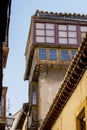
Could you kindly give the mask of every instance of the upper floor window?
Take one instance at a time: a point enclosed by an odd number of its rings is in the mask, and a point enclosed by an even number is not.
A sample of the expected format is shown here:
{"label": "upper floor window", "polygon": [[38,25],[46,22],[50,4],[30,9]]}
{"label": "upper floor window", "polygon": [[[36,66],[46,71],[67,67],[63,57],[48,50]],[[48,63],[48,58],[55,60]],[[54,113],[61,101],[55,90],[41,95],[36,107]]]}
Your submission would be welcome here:
{"label": "upper floor window", "polygon": [[81,41],[82,41],[86,34],[87,30],[87,26],[80,26],[81,37]]}
{"label": "upper floor window", "polygon": [[74,59],[75,54],[76,56],[76,51],[73,50],[72,53],[72,59]]}
{"label": "upper floor window", "polygon": [[34,108],[32,111],[32,121],[36,122],[37,120],[37,109]]}
{"label": "upper floor window", "polygon": [[56,60],[57,56],[57,54],[56,50],[52,49],[50,49],[50,60]]}
{"label": "upper floor window", "polygon": [[61,59],[64,60],[69,60],[68,51],[69,50],[61,50]]}
{"label": "upper floor window", "polygon": [[32,86],[32,104],[37,104],[37,95],[36,86]]}
{"label": "upper floor window", "polygon": [[58,34],[59,44],[77,44],[78,43],[77,36],[77,26],[75,25],[58,25]]}
{"label": "upper floor window", "polygon": [[42,60],[46,59],[46,49],[39,49],[39,59],[44,59]]}
{"label": "upper floor window", "polygon": [[50,23],[36,23],[36,42],[40,42],[41,43],[45,42],[48,43],[54,43],[55,42],[54,33],[55,35],[54,24]]}

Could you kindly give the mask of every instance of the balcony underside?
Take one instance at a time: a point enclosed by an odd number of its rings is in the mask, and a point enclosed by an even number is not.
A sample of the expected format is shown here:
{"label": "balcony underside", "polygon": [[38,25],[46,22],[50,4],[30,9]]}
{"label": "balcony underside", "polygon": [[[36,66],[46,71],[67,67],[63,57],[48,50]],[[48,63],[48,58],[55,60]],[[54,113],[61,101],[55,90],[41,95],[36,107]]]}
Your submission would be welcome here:
{"label": "balcony underside", "polygon": [[47,72],[47,74],[50,70],[54,70],[57,71],[55,70],[66,69],[67,70],[69,66],[69,64],[60,64],[54,63],[52,64],[51,62],[51,64],[47,62],[48,63],[44,62],[43,64],[40,63],[35,66],[34,72],[32,80],[34,81],[38,81],[38,78],[40,74],[40,72]]}

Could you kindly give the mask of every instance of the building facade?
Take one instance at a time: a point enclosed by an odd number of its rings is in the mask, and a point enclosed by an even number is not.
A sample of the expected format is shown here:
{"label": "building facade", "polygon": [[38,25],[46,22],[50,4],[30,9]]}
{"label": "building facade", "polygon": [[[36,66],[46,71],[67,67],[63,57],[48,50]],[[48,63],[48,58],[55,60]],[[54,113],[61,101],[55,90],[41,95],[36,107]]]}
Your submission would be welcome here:
{"label": "building facade", "polygon": [[45,119],[40,128],[40,130],[66,130],[64,129],[71,130],[87,130],[87,85],[86,87],[87,81],[87,34],[86,37],[79,48],[75,57],[66,73],[65,78],[61,86],[60,90],[57,94],[54,101],[51,106],[47,114]]}
{"label": "building facade", "polygon": [[61,85],[67,70],[73,59],[80,44],[81,43],[86,31],[87,31],[87,16],[74,14],[67,14],[48,12],[39,11],[37,10],[35,14],[31,18],[30,30],[29,33],[26,48],[25,54],[26,60],[26,68],[24,78],[25,80],[29,80],[29,121],[30,125],[29,128],[30,130],[35,129],[37,130],[40,126],[44,120],[46,115],[49,110],[51,105],[55,98],[55,96],[60,90]]}
{"label": "building facade", "polygon": [[7,1],[2,0],[4,1],[0,1],[0,130],[5,130],[6,120],[6,99],[7,87],[4,87],[3,84],[3,69],[7,68],[6,67],[7,59],[9,50],[8,39],[9,30],[10,16],[11,4],[11,0],[5,0]]}

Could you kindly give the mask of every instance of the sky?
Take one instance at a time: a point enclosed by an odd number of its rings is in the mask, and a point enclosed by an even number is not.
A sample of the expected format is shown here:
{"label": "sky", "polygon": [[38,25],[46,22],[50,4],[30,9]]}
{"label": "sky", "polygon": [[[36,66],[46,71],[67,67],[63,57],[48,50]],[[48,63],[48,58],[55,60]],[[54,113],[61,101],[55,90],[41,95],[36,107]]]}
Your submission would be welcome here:
{"label": "sky", "polygon": [[51,12],[51,11],[55,13],[55,12],[60,13],[60,12],[65,13],[72,13],[83,14],[87,14],[87,0],[30,0],[12,0],[11,9],[10,23],[9,30],[9,52],[6,69],[4,69],[3,74],[4,75],[3,80],[3,86],[9,87],[8,88],[6,98],[6,108],[8,113],[12,113],[12,115],[13,115],[22,108],[23,104],[24,103],[28,102],[28,81],[24,81],[25,65],[25,57],[24,55],[27,41],[29,29],[30,27],[31,16],[34,15],[37,9],[45,11]]}

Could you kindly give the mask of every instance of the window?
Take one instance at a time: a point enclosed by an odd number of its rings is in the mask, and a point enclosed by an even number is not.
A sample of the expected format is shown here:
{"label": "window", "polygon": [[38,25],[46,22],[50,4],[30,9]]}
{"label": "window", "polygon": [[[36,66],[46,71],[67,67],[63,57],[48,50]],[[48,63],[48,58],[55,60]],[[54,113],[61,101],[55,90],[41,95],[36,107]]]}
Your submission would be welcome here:
{"label": "window", "polygon": [[72,59],[74,59],[75,54],[76,56],[76,51],[72,51]]}
{"label": "window", "polygon": [[37,104],[37,97],[36,86],[32,86],[32,104]]}
{"label": "window", "polygon": [[81,42],[86,35],[87,30],[87,26],[80,26],[81,38]]}
{"label": "window", "polygon": [[42,60],[46,59],[46,49],[39,49],[39,59],[44,59]]}
{"label": "window", "polygon": [[78,43],[77,38],[77,26],[75,25],[58,25],[58,34],[59,44],[77,44]]}
{"label": "window", "polygon": [[56,60],[57,56],[56,50],[54,50],[50,49],[50,60]]}
{"label": "window", "polygon": [[55,35],[54,24],[50,23],[36,23],[36,42],[40,42],[41,43],[45,42],[48,43],[54,43],[55,42],[54,33]]}
{"label": "window", "polygon": [[35,121],[36,123],[37,119],[37,109],[34,108],[33,110],[32,117],[32,121]]}
{"label": "window", "polygon": [[61,50],[61,59],[64,60],[69,60],[68,54],[68,50]]}
{"label": "window", "polygon": [[85,108],[83,108],[81,112],[79,114],[77,118],[77,121],[79,125],[78,128],[79,126],[78,130],[86,130],[86,124],[85,120],[86,122],[85,117]]}
{"label": "window", "polygon": [[86,130],[87,126],[87,96],[80,105],[77,110],[75,114],[76,116],[76,130]]}

